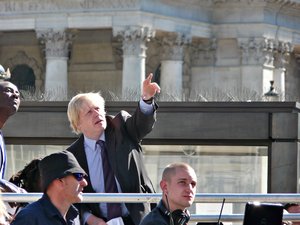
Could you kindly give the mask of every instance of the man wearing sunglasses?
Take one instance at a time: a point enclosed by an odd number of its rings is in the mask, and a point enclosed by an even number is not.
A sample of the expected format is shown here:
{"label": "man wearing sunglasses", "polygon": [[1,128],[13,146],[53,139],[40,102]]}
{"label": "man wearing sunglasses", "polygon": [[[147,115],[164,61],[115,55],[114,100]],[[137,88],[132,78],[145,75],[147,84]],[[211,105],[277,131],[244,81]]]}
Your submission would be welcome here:
{"label": "man wearing sunglasses", "polygon": [[28,205],[18,213],[16,217],[11,224],[12,225],[74,225],[74,220],[78,215],[78,210],[72,205],[75,203],[80,203],[82,200],[82,192],[84,187],[87,186],[87,182],[85,178],[86,173],[80,166],[73,154],[67,151],[61,151],[63,152],[54,153],[43,158],[40,163],[39,166],[41,181],[41,186],[44,193],[42,197],[37,201]]}

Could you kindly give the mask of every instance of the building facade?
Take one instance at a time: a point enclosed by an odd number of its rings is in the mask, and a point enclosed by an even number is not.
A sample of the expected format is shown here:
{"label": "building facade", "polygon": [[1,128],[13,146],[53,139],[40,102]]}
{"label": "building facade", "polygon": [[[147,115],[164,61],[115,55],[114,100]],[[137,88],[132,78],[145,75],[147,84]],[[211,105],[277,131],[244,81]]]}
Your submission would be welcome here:
{"label": "building facade", "polygon": [[141,87],[141,83],[146,73],[153,72],[163,91],[160,97],[166,100],[191,100],[196,101],[227,100],[259,100],[270,89],[270,81],[274,81],[274,85],[282,100],[299,98],[298,56],[300,40],[300,0],[170,0],[65,0],[61,1],[57,0],[1,0],[0,5],[0,49],[0,58],[3,65],[10,68],[13,74],[12,79],[23,89],[41,93],[49,100],[64,100],[75,92],[90,90],[102,90],[117,98],[129,100],[135,99]]}

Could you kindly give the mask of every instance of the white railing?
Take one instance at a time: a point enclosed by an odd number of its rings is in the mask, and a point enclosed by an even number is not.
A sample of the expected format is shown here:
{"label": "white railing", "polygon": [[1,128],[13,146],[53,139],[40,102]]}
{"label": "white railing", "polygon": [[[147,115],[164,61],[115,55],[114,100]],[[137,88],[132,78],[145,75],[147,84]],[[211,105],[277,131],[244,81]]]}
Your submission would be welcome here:
{"label": "white railing", "polygon": [[[196,194],[194,203],[221,203],[225,197],[225,203],[241,203],[252,202],[257,201],[257,202],[280,203],[286,203],[291,202],[300,203],[300,194],[223,194],[200,194]],[[111,194],[103,193],[83,193],[83,203],[108,202],[117,202],[134,203],[138,202],[157,203],[161,198],[161,193],[150,194],[126,193]],[[11,202],[31,202],[35,201],[41,197],[43,193],[1,193],[0,195],[4,201]],[[212,222],[216,222],[220,215],[207,215],[191,214],[191,221]],[[243,220],[244,214],[223,214],[220,221],[227,222],[239,222]],[[294,221],[300,221],[300,213],[298,214],[283,214],[283,220]]]}

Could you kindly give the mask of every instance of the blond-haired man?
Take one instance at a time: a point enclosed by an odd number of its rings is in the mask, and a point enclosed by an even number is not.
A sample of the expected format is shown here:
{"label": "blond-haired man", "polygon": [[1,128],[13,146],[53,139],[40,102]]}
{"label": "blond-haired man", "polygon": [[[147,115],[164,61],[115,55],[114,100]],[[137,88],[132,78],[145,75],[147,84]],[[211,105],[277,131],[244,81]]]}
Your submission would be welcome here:
{"label": "blond-haired man", "polygon": [[[152,184],[147,174],[143,161],[143,156],[140,142],[152,129],[156,120],[156,110],[158,106],[153,99],[154,95],[161,90],[156,83],[151,82],[152,73],[143,81],[142,97],[134,114],[130,115],[127,111],[121,111],[115,116],[106,115],[104,98],[98,93],[84,93],[74,96],[69,103],[68,108],[68,117],[74,132],[81,135],[67,150],[71,151],[75,156],[82,167],[88,174],[87,180],[89,184],[84,191],[91,193],[137,193],[154,192]],[[115,219],[120,219],[126,225],[138,225],[141,220],[150,210],[149,204],[143,203],[110,204],[104,203],[88,203],[80,206],[83,223],[90,225],[105,225],[108,220]]]}

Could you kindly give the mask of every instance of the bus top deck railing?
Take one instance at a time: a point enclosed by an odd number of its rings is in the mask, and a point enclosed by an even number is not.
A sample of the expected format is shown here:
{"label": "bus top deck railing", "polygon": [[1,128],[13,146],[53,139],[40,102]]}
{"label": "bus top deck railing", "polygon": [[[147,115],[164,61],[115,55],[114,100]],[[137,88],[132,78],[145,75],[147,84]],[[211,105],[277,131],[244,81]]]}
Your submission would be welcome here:
{"label": "bus top deck railing", "polygon": [[[194,203],[222,203],[224,198],[226,203],[242,203],[253,202],[276,203],[300,203],[300,194],[288,194],[284,193],[280,194],[255,194],[251,193],[243,194],[230,193],[214,194],[203,194],[197,193],[195,199]],[[161,193],[146,194],[136,193],[119,193],[115,194],[103,193],[83,193],[83,203],[109,202],[140,203],[144,202],[151,203],[157,203],[161,198]],[[0,195],[4,202],[32,202],[38,200],[42,195],[42,193],[1,193]],[[197,222],[215,222],[219,219],[219,215],[209,215],[191,214],[191,222],[199,221]],[[243,221],[244,214],[222,214],[221,221],[226,222],[238,222]],[[294,221],[300,221],[300,213],[298,214],[293,213],[293,214],[283,214],[283,220]]]}

